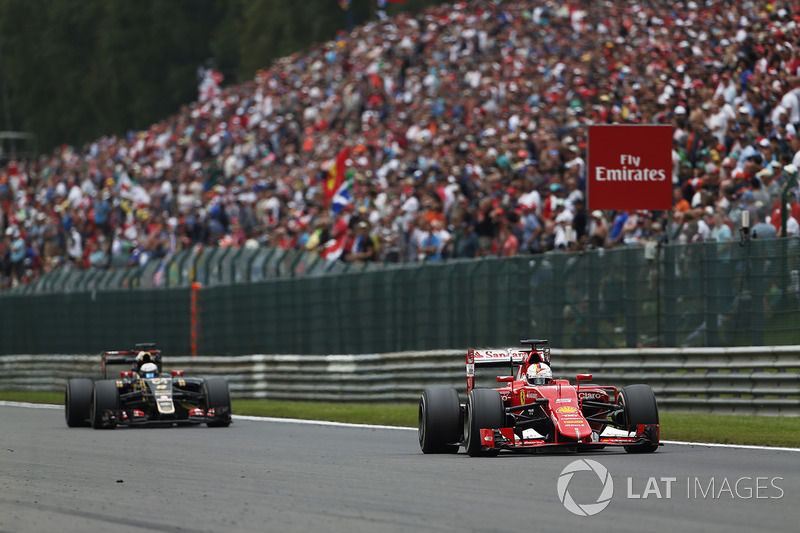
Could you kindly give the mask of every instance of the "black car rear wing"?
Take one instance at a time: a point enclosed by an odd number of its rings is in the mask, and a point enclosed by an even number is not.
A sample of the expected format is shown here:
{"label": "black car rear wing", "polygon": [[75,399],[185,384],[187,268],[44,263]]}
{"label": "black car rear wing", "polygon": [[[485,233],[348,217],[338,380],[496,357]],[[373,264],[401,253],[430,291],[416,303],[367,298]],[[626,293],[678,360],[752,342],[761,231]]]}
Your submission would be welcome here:
{"label": "black car rear wing", "polygon": [[107,379],[107,372],[106,365],[124,364],[131,365],[136,361],[137,354],[141,351],[149,351],[160,372],[162,371],[162,365],[161,352],[156,347],[156,343],[143,343],[136,344],[133,350],[106,350],[101,353],[101,366],[103,379]]}

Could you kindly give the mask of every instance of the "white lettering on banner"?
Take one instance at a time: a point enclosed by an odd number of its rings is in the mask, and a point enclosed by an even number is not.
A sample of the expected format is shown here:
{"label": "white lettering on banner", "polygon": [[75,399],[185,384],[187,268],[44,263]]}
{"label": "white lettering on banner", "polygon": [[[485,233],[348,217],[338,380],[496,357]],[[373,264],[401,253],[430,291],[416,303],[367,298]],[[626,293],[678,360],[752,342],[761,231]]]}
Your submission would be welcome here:
{"label": "white lettering on banner", "polygon": [[637,182],[648,181],[660,182],[666,180],[666,174],[664,169],[646,169],[630,168],[623,166],[622,169],[610,169],[605,167],[597,166],[595,169],[595,177],[597,181],[633,181]]}
{"label": "white lettering on banner", "polygon": [[631,155],[625,154],[620,154],[620,162],[623,166],[627,164],[630,164],[638,167],[642,158]]}
{"label": "white lettering on banner", "polygon": [[659,182],[666,180],[666,173],[664,169],[652,169],[628,168],[631,167],[639,167],[642,157],[629,154],[620,154],[619,158],[622,169],[612,169],[600,166],[595,167],[595,176],[597,181],[652,181]]}

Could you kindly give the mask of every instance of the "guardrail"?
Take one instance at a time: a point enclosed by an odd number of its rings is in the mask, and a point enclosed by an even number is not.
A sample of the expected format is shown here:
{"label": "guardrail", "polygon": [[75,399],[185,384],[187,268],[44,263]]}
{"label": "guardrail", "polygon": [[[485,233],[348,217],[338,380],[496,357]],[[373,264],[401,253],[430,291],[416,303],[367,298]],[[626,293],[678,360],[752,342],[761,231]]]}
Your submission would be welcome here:
{"label": "guardrail", "polygon": [[[592,373],[594,383],[619,386],[645,382],[653,387],[661,410],[714,413],[800,416],[800,345],[751,348],[729,348],[589,350],[551,350],[555,376],[573,378],[576,373]],[[463,393],[465,386],[465,350],[441,350],[437,351],[352,355],[306,356],[300,355],[254,355],[230,357],[164,357],[164,370],[184,369],[188,375],[219,376],[227,378],[233,397],[307,401],[417,402],[422,389],[431,386],[453,386]],[[100,378],[100,356],[74,355],[16,355],[0,357],[0,390],[61,391],[70,377]],[[493,371],[486,369],[484,385],[492,386]]]}

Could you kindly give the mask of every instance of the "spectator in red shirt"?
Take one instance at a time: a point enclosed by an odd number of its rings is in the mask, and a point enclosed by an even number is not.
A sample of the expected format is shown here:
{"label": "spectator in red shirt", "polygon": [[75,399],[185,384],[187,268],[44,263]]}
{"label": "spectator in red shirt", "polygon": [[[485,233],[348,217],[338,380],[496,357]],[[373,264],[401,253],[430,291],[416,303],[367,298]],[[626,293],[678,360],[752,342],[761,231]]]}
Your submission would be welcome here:
{"label": "spectator in red shirt", "polygon": [[517,238],[511,230],[510,225],[506,223],[502,225],[496,238],[492,248],[492,252],[502,257],[509,257],[517,255],[519,248],[519,242]]}

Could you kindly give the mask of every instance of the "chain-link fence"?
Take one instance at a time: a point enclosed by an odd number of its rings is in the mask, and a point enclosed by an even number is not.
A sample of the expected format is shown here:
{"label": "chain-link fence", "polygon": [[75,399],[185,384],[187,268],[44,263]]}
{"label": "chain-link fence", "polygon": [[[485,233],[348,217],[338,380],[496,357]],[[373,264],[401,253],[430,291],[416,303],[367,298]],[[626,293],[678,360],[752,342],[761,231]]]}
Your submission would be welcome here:
{"label": "chain-link fence", "polygon": [[532,335],[549,338],[552,346],[563,348],[608,348],[650,346],[731,346],[800,344],[800,241],[797,237],[723,244],[703,243],[664,246],[649,254],[643,247],[625,247],[572,253],[554,252],[537,255],[387,266],[329,263],[314,254],[290,250],[213,248],[179,253],[168,260],[133,269],[51,273],[29,286],[0,294],[0,353],[87,353],[144,341],[155,341],[172,354],[190,354],[191,322],[190,298],[192,281],[203,284],[198,294],[197,351],[201,354],[293,353],[298,354],[365,353],[507,345]]}

